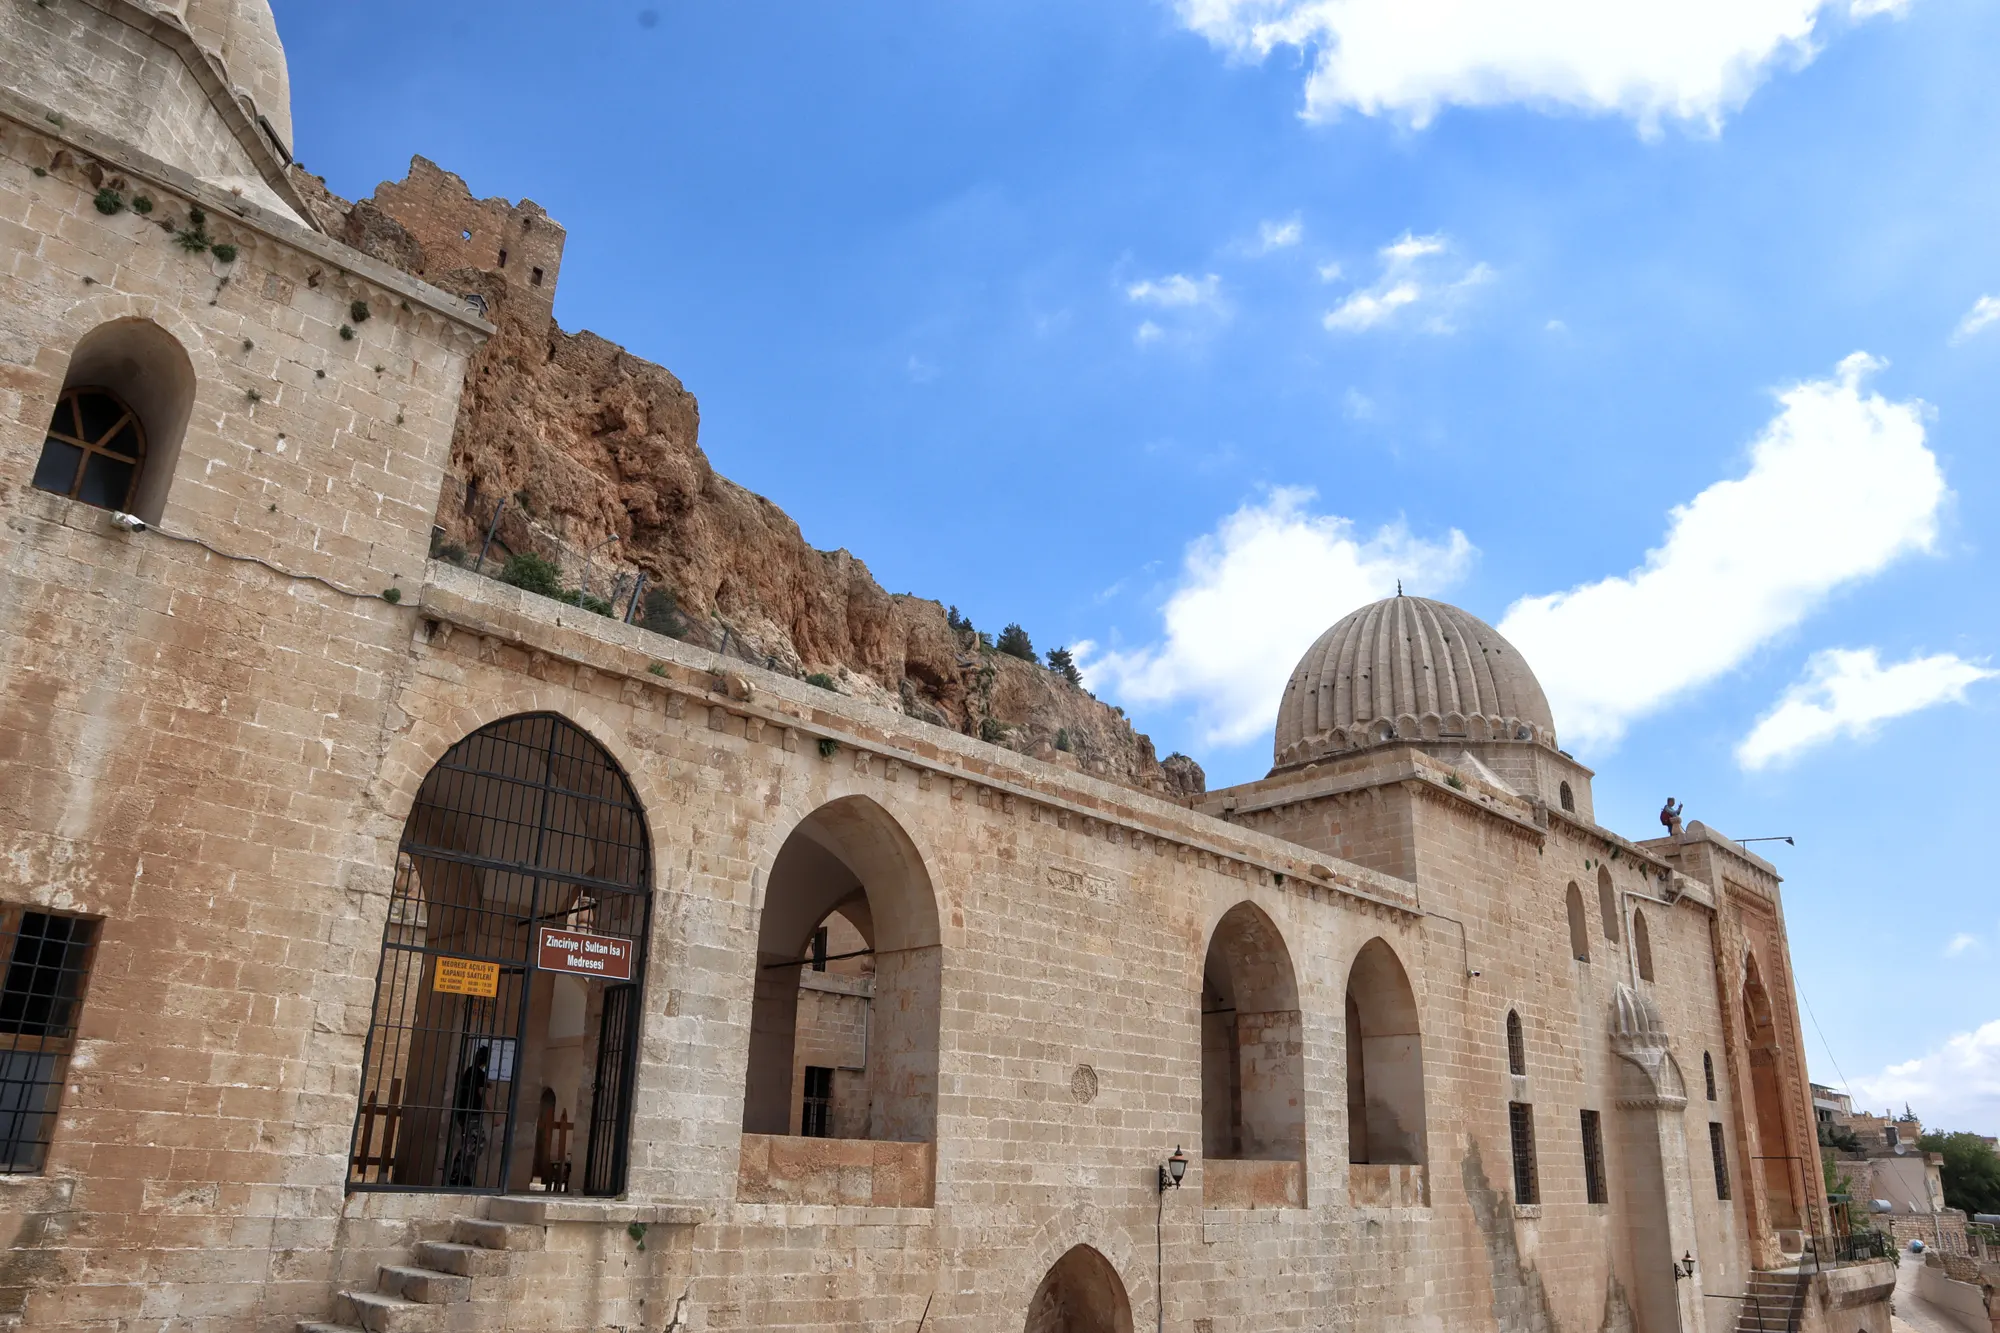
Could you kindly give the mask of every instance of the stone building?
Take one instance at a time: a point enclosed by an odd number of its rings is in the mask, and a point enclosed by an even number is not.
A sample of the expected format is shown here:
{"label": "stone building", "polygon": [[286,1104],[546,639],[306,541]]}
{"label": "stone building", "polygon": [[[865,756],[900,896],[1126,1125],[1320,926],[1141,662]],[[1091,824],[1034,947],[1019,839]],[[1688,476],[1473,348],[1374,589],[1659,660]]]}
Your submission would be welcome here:
{"label": "stone building", "polygon": [[[1778,884],[1773,867],[1706,827],[1635,842],[1593,822],[1590,772],[1565,754],[1531,669],[1489,626],[1444,604],[1398,597],[1347,616],[1311,648],[1286,689],[1267,779],[1178,801],[1037,760],[427,558],[467,363],[493,328],[469,302],[334,237],[291,170],[284,59],[265,0],[11,0],[0,12],[0,569],[0,1154],[0,1321],[35,1330],[874,1330],[1731,1329],[1760,1310],[1799,1308],[1804,1328],[1886,1330],[1885,1265],[1832,1263]],[[508,210],[465,215],[461,244],[516,251],[507,281],[552,291],[561,248]],[[1812,1247],[1826,1271],[1788,1271]]]}

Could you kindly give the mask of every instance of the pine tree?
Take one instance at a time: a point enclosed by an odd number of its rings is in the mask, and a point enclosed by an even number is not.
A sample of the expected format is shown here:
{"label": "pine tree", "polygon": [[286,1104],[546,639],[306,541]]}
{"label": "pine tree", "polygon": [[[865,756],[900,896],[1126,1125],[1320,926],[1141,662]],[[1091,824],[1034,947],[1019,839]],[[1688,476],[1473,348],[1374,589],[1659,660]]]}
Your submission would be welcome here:
{"label": "pine tree", "polygon": [[1009,623],[1002,631],[996,643],[997,650],[1029,662],[1037,662],[1038,658],[1028,634],[1019,623]]}

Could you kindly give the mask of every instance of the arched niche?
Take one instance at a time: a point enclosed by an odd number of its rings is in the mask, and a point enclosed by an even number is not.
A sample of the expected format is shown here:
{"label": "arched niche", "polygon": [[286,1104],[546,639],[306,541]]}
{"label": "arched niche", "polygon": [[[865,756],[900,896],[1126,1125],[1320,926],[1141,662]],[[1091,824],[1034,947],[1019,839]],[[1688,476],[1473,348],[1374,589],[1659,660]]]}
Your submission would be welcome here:
{"label": "arched niche", "polygon": [[1583,900],[1579,887],[1575,881],[1570,881],[1566,887],[1565,902],[1570,948],[1574,960],[1589,962],[1589,935]]}
{"label": "arched niche", "polygon": [[921,856],[903,829],[880,805],[864,796],[840,798],[810,813],[787,837],[772,866],[759,919],[754,997],[742,1123],[745,1133],[784,1136],[803,1126],[807,1091],[808,1067],[799,1059],[801,995],[812,969],[814,936],[835,917],[850,928],[872,966],[865,993],[864,1029],[849,1076],[833,1086],[833,1096],[865,1097],[865,1107],[826,1108],[826,1136],[929,1144],[935,1136],[941,971],[939,920],[933,886]]}
{"label": "arched niche", "polygon": [[1023,1333],[1135,1333],[1129,1297],[1116,1269],[1102,1253],[1089,1245],[1077,1245],[1065,1253],[1050,1269],[1033,1293]]}
{"label": "arched niche", "polygon": [[1350,970],[1345,997],[1349,1162],[1375,1164],[1424,1164],[1427,1159],[1427,1144],[1422,1043],[1418,1007],[1407,974],[1391,947],[1378,936],[1362,947]]}
{"label": "arched niche", "polygon": [[1296,978],[1290,954],[1275,923],[1257,906],[1247,902],[1234,905],[1219,921],[1207,950],[1202,989],[1203,1154],[1205,1159],[1305,1160],[1304,1037]]}
{"label": "arched niche", "polygon": [[1655,979],[1654,962],[1650,939],[1650,931],[1643,910],[1635,909],[1632,924],[1632,944],[1637,975],[1641,981],[1651,982]]}
{"label": "arched niche", "polygon": [[1605,939],[1614,943],[1620,940],[1619,919],[1620,915],[1615,891],[1611,875],[1607,866],[1600,865],[1598,869],[1598,897],[1602,931]]}
{"label": "arched niche", "polygon": [[1774,1228],[1788,1229],[1804,1225],[1803,1165],[1792,1156],[1800,1151],[1792,1142],[1787,1113],[1779,1034],[1774,1008],[1753,951],[1745,954],[1743,991],[1743,1019],[1759,1148],[1759,1166]]}
{"label": "arched niche", "polygon": [[[56,432],[63,405],[75,391],[101,389],[132,411],[143,430],[146,451],[128,501],[105,506],[125,509],[152,524],[162,516],[195,398],[196,378],[187,352],[173,336],[151,320],[134,317],[113,320],[97,326],[80,339],[71,355],[56,407],[52,408],[51,431]],[[43,465],[53,463],[44,445]]]}

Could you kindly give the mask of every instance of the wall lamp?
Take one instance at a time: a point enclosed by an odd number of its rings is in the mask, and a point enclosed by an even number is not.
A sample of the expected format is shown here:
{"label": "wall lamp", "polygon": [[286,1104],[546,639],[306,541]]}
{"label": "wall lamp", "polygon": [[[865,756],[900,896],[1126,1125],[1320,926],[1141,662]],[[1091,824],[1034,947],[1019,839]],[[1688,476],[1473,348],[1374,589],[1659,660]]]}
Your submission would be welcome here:
{"label": "wall lamp", "polygon": [[1672,1265],[1675,1280],[1690,1279],[1695,1276],[1696,1268],[1696,1262],[1690,1251],[1685,1251],[1682,1259],[1674,1261]]}
{"label": "wall lamp", "polygon": [[1157,1187],[1162,1194],[1170,1188],[1178,1189],[1182,1183],[1189,1160],[1178,1144],[1171,1157],[1159,1167]]}

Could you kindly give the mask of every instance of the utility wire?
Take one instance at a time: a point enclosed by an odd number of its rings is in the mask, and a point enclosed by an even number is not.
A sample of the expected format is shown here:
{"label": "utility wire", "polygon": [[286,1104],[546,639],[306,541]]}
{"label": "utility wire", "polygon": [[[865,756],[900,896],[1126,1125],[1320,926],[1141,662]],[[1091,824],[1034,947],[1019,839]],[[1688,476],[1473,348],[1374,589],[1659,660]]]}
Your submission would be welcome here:
{"label": "utility wire", "polygon": [[376,601],[386,600],[376,593],[355,591],[317,575],[288,570],[258,556],[233,553],[216,547],[201,538],[177,533],[146,523],[137,530],[150,532],[173,541],[196,545],[216,556],[232,561],[259,565],[285,578],[317,583],[349,598]]}
{"label": "utility wire", "polygon": [[1823,1047],[1841,1080],[1843,1089],[1852,1098],[1851,1088],[1834,1055],[1807,997],[1801,987],[1798,992],[1801,999],[1804,1003],[1813,1022],[1816,1032],[1820,1035]]}

